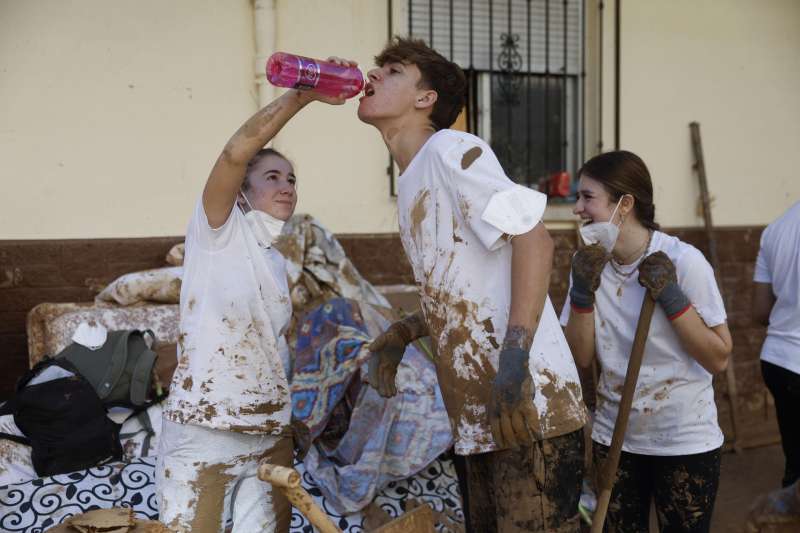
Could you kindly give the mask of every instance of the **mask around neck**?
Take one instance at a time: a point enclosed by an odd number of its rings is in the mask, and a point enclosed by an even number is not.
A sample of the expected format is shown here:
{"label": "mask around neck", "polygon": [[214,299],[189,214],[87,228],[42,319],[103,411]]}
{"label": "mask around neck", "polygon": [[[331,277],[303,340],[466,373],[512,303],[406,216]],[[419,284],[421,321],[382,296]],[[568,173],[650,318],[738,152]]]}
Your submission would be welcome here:
{"label": "mask around neck", "polygon": [[604,222],[595,222],[582,226],[579,230],[584,243],[588,245],[599,244],[610,254],[613,250],[619,236],[620,226],[612,222],[621,202],[620,198],[609,220]]}
{"label": "mask around neck", "polygon": [[249,212],[244,213],[244,217],[257,240],[262,247],[269,248],[281,233],[285,222],[272,216],[265,212],[253,208],[246,195],[241,193],[247,204],[250,208]]}

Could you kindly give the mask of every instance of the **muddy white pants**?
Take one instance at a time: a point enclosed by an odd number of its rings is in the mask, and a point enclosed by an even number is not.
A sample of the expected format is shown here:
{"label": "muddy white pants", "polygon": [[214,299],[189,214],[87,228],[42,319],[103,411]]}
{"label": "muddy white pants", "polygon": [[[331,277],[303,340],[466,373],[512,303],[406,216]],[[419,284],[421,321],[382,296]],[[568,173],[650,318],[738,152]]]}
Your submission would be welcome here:
{"label": "muddy white pants", "polygon": [[228,517],[233,519],[233,533],[258,532],[288,532],[291,508],[281,493],[257,478],[258,460],[267,457],[273,463],[291,467],[292,453],[291,439],[265,435],[250,435],[176,423],[163,419],[156,470],[156,491],[161,521],[175,531],[201,533],[223,532]]}

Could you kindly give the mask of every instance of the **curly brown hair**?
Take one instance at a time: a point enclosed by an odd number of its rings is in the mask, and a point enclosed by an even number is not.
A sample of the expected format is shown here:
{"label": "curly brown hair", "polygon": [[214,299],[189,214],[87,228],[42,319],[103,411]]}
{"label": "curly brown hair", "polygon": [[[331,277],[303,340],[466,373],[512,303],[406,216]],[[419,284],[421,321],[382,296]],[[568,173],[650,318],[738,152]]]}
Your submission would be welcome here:
{"label": "curly brown hair", "polygon": [[422,40],[395,36],[375,58],[376,65],[380,67],[387,63],[403,63],[417,66],[421,74],[420,88],[434,90],[437,94],[437,98],[430,116],[430,120],[437,131],[451,126],[458,116],[465,104],[466,90],[466,79],[462,70],[458,65],[447,59],[430,47]]}

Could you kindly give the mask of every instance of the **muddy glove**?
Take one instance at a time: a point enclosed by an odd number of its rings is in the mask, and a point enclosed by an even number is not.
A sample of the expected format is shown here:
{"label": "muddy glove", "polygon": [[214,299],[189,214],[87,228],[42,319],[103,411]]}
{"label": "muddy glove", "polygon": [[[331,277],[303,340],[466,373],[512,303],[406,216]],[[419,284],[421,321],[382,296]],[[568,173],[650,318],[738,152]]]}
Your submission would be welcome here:
{"label": "muddy glove", "polygon": [[393,324],[379,336],[375,338],[368,348],[372,354],[368,364],[368,381],[383,397],[388,398],[396,395],[397,391],[395,381],[398,366],[401,361],[407,345],[414,340],[410,331],[404,321],[400,321]]}
{"label": "muddy glove", "polygon": [[533,385],[528,366],[530,346],[532,341],[532,335],[528,331],[526,339],[520,342],[508,341],[512,329],[524,329],[517,327],[510,327],[499,358],[498,371],[493,383],[489,404],[489,418],[494,440],[500,448],[516,448],[522,445],[529,445],[533,443],[534,430],[538,428],[538,418],[533,402],[534,394]]}
{"label": "muddy glove", "polygon": [[639,283],[646,288],[652,298],[659,303],[669,319],[673,320],[683,314],[691,306],[690,302],[678,284],[675,266],[664,252],[658,251],[645,258],[639,265]]}
{"label": "muddy glove", "polygon": [[311,446],[312,442],[309,429],[306,424],[292,415],[290,425],[290,430],[293,440],[298,460],[302,460],[306,455]]}
{"label": "muddy glove", "polygon": [[610,256],[602,246],[595,244],[582,248],[575,253],[572,259],[572,286],[570,290],[570,298],[571,306],[578,312],[590,312],[594,309],[595,293],[600,284],[602,271]]}

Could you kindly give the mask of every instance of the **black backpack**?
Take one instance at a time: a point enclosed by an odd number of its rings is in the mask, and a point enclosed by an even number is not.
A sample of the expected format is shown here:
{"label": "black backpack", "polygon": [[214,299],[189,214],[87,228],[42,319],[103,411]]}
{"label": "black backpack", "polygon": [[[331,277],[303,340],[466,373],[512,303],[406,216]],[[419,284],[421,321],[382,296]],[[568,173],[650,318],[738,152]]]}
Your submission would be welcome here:
{"label": "black backpack", "polygon": [[[0,407],[0,415],[13,414],[15,423],[26,437],[0,433],[0,437],[7,438],[31,446],[31,455],[34,468],[39,477],[66,473],[91,467],[110,459],[121,460],[122,452],[119,436],[120,426],[108,418],[106,409],[92,386],[69,362],[46,359],[27,372],[18,383],[15,397]],[[72,372],[74,376],[57,378],[43,383],[27,385],[33,378],[50,366],[58,366]]]}
{"label": "black backpack", "polygon": [[[106,343],[95,351],[76,343],[68,346],[54,358],[44,359],[19,380],[14,398],[0,406],[0,415],[13,414],[15,422],[25,437],[0,432],[0,437],[31,445],[33,466],[39,476],[54,475],[92,467],[106,460],[120,460],[122,456],[120,440],[120,426],[107,417],[107,408],[113,406],[129,407],[135,409],[131,417],[141,415],[140,419],[147,433],[145,447],[153,433],[144,409],[162,400],[166,394],[149,397],[152,373],[157,355],[149,348],[144,336],[153,333],[134,330],[109,332]],[[50,366],[57,366],[74,375],[31,385],[31,381]]]}

